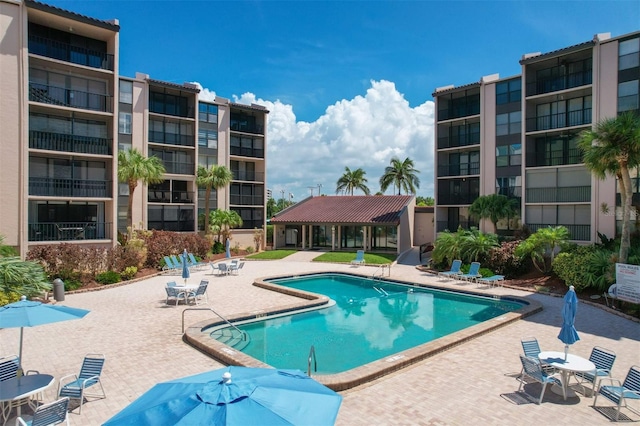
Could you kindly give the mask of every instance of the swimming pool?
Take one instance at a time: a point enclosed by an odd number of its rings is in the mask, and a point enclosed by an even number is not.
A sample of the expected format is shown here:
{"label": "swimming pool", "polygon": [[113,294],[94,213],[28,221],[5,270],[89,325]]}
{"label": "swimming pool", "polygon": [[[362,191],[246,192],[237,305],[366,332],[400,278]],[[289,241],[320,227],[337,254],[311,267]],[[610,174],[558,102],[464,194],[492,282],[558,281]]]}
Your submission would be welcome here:
{"label": "swimming pool", "polygon": [[[310,295],[324,294],[324,303],[315,303],[325,308],[293,315],[290,309],[255,321],[257,315],[234,323],[251,337],[245,343],[237,339],[229,346],[218,347],[216,357],[238,365],[245,365],[248,359],[252,365],[267,365],[279,368],[297,368],[307,372],[310,349],[314,345],[317,363],[317,372],[311,371],[328,379],[321,382],[335,389],[345,389],[368,377],[375,377],[421,359],[473,335],[505,324],[520,317],[531,306],[523,300],[482,297],[420,286],[416,287],[404,282],[374,280],[350,274],[327,273],[270,278],[254,284],[293,294],[310,299]],[[205,345],[201,336],[199,348],[217,346],[211,336],[220,336],[230,328],[219,325],[204,327],[200,330],[214,343]],[[341,382],[335,386],[329,385],[334,382]],[[330,299],[336,302],[331,307]]]}

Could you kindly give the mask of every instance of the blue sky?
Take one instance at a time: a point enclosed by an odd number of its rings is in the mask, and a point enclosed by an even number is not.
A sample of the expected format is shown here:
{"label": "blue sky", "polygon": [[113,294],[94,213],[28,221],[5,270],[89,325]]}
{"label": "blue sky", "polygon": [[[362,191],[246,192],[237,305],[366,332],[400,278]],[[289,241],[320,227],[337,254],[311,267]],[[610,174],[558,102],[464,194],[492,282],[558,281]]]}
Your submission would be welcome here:
{"label": "blue sky", "polygon": [[336,183],[346,167],[364,169],[373,194],[379,190],[378,179],[393,155],[412,158],[421,172],[418,195],[433,196],[433,109],[432,94],[435,88],[452,84],[456,86],[478,81],[484,75],[499,73],[502,78],[520,73],[520,56],[532,52],[546,52],[587,41],[597,33],[610,32],[613,37],[640,30],[640,1],[625,1],[252,1],[40,0],[52,5],[100,19],[120,19],[120,73],[130,77],[141,71],[156,79],[178,83],[199,82],[208,94],[222,96],[240,102],[265,104],[270,110],[268,133],[268,186],[277,197],[283,190],[297,202],[312,193],[308,187],[322,185],[322,194],[334,194]]}

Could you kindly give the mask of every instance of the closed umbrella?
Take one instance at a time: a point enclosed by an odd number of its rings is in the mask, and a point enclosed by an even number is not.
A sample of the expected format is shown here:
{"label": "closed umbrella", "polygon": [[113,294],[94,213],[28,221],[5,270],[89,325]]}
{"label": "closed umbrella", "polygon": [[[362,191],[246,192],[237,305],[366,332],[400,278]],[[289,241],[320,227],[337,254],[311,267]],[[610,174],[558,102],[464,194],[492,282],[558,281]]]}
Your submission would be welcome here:
{"label": "closed umbrella", "polygon": [[83,317],[91,311],[59,305],[44,304],[40,302],[26,300],[26,296],[22,296],[20,301],[16,302],[0,307],[0,328],[15,328],[20,327],[19,360],[21,369],[22,365],[23,328],[76,319]]}
{"label": "closed umbrella", "polygon": [[231,257],[230,250],[230,240],[228,237],[226,240],[226,258],[230,258]]}
{"label": "closed umbrella", "polygon": [[299,370],[286,370],[240,367],[232,366],[155,385],[148,391],[106,422],[103,426],[128,425],[246,425],[312,425],[316,426],[334,425],[342,399],[340,395],[311,378]]}
{"label": "closed umbrella", "polygon": [[190,272],[188,266],[188,254],[186,249],[184,249],[182,256],[182,277],[185,281],[185,286],[187,282],[187,280],[190,276]]}
{"label": "closed umbrella", "polygon": [[573,344],[580,339],[574,325],[578,302],[574,287],[575,286],[570,286],[569,291],[565,294],[562,311],[563,323],[558,337],[565,345],[565,361],[567,358],[569,345]]}

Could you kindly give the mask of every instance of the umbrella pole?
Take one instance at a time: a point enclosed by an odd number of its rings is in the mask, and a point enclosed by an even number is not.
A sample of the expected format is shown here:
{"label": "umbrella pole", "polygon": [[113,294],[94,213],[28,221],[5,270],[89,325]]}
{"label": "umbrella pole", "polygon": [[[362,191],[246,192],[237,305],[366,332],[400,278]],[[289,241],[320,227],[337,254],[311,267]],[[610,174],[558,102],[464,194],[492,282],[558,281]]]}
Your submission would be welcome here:
{"label": "umbrella pole", "polygon": [[23,375],[22,362],[22,355],[23,337],[23,333],[24,327],[20,327],[20,336],[19,349],[19,353],[18,364],[19,364],[17,373],[17,377],[21,377]]}
{"label": "umbrella pole", "polygon": [[569,345],[565,345],[565,352],[564,350],[565,359],[564,359],[566,362],[567,358]]}

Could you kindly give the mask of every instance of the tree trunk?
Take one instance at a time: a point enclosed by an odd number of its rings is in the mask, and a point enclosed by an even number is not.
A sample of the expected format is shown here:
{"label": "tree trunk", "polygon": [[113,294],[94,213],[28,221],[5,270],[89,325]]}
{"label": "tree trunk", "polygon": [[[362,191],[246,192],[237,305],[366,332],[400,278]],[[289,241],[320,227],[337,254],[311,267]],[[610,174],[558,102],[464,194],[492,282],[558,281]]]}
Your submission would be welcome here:
{"label": "tree trunk", "polygon": [[128,206],[127,213],[127,229],[130,236],[133,230],[132,219],[133,194],[137,185],[137,181],[132,181],[130,180],[128,184],[129,188]]}
{"label": "tree trunk", "polygon": [[209,202],[211,190],[211,186],[207,185],[206,187],[205,194],[205,210],[204,225],[204,229],[205,235],[209,235]]}
{"label": "tree trunk", "polygon": [[621,233],[619,260],[620,263],[625,263],[627,262],[630,245],[630,216],[632,200],[632,185],[629,171],[626,165],[621,165],[620,174],[621,200],[623,211],[622,215],[623,219]]}

